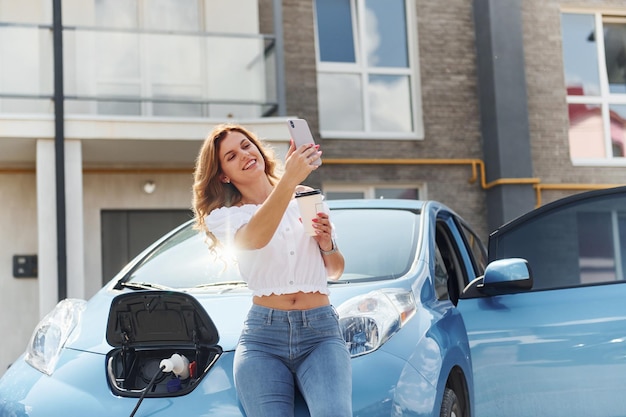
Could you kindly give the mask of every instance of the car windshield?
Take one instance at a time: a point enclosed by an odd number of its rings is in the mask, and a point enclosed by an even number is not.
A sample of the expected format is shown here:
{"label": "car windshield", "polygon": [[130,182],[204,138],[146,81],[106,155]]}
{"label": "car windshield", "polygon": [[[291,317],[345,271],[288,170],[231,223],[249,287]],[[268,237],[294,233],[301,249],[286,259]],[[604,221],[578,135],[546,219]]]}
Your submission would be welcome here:
{"label": "car windshield", "polygon": [[[414,211],[395,209],[334,209],[331,217],[337,232],[336,240],[345,258],[346,263],[344,273],[339,281],[344,283],[354,281],[392,279],[405,275],[415,259],[419,233],[419,214]],[[146,256],[129,272],[130,276],[124,280],[130,285],[154,285],[171,288],[185,288],[204,287],[214,285],[237,285],[242,281],[232,252],[227,249],[211,253],[204,235],[193,228],[191,222],[164,241]]]}

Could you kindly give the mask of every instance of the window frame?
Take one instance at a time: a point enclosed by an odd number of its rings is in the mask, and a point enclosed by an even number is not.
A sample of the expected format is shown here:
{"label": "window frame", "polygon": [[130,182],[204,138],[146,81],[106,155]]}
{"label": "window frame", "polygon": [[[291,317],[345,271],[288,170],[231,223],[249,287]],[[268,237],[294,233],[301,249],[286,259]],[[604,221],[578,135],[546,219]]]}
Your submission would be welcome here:
{"label": "window frame", "polygon": [[[594,19],[595,30],[594,34],[597,42],[596,53],[600,91],[598,95],[568,95],[567,90],[567,82],[565,86],[567,108],[573,104],[578,104],[599,106],[601,110],[602,126],[602,133],[606,158],[569,158],[574,166],[598,166],[617,167],[626,166],[626,157],[612,156],[611,141],[611,105],[626,105],[626,94],[610,93],[606,64],[604,36],[597,36],[603,34],[605,19],[621,19],[626,25],[626,10],[574,8],[561,8],[560,13],[560,18],[565,14],[573,14],[592,15]],[[568,146],[571,146],[569,130],[570,122],[568,118]],[[563,60],[563,74],[566,75],[565,63]]]}
{"label": "window frame", "polygon": [[404,183],[384,184],[380,183],[360,184],[356,184],[348,183],[344,184],[338,183],[334,183],[330,184],[324,184],[322,189],[324,194],[331,192],[345,192],[356,193],[363,192],[363,199],[376,199],[376,190],[381,188],[392,189],[409,189],[417,191],[418,200],[426,200],[426,188],[425,184],[413,183]]}
{"label": "window frame", "polygon": [[[365,0],[348,0],[350,5],[355,57],[355,63],[332,63],[320,61],[320,48],[318,40],[317,9],[314,4],[314,23],[316,62],[317,75],[328,73],[337,73],[358,75],[362,86],[360,91],[363,116],[364,129],[360,131],[342,131],[325,129],[320,123],[320,134],[322,138],[355,139],[379,139],[424,140],[424,128],[421,95],[421,83],[419,67],[419,61],[418,36],[415,0],[403,0],[406,19],[408,64],[408,68],[386,67],[370,67],[367,63],[367,57],[364,51],[365,46],[362,41],[366,36],[365,31],[365,23],[356,16],[364,16]],[[410,91],[410,113],[414,129],[410,132],[395,132],[371,131],[371,121],[368,84],[369,75],[399,75],[408,76]]]}

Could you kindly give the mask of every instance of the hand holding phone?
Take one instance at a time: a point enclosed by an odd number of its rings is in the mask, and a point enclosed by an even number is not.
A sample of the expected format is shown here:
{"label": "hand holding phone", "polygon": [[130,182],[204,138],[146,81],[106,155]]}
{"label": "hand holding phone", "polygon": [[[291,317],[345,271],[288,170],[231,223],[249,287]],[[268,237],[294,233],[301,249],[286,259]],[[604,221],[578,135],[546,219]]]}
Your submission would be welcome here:
{"label": "hand holding phone", "polygon": [[[288,127],[291,137],[293,140],[296,147],[297,148],[305,144],[315,144],[313,136],[308,125],[307,121],[303,119],[289,119],[287,122]],[[318,166],[322,164],[321,158],[320,158],[313,162],[313,164]]]}

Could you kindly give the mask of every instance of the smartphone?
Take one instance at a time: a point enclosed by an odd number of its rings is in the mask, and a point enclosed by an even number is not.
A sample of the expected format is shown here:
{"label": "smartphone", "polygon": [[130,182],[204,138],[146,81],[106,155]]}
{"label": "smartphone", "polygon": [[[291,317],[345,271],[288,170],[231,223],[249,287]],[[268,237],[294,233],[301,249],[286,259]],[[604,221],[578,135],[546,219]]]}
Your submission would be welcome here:
{"label": "smartphone", "polygon": [[[315,144],[313,136],[308,125],[307,121],[303,119],[289,119],[287,122],[289,130],[291,137],[294,141],[296,148],[304,144]],[[316,160],[313,164],[316,165],[321,165],[321,158]]]}

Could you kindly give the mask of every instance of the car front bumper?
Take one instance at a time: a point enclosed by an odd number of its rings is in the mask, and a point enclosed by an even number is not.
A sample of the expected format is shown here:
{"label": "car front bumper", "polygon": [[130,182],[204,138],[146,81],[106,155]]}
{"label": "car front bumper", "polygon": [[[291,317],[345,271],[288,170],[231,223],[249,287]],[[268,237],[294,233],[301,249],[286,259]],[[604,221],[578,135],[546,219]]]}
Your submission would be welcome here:
{"label": "car front bumper", "polygon": [[[56,370],[52,376],[45,375],[31,367],[21,357],[7,370],[0,381],[0,417],[88,416],[92,417],[129,416],[138,402],[138,398],[127,398],[114,395],[106,381],[105,355],[65,349]],[[144,399],[135,416],[196,415],[209,416],[242,417],[243,413],[239,406],[232,378],[232,366],[233,352],[225,352],[207,374],[195,390],[185,396]]]}
{"label": "car front bumper", "polygon": [[[53,376],[46,375],[29,366],[22,356],[8,369],[0,380],[0,417],[40,417],[63,416],[117,417],[130,416],[139,399],[114,395],[106,380],[106,355],[68,349],[64,350]],[[382,350],[352,360],[353,381],[353,413],[362,417],[395,416],[435,416],[434,407],[436,389],[405,361]],[[244,417],[235,390],[232,372],[234,352],[230,351],[224,353],[192,392],[181,396],[144,399],[136,413],[136,417],[180,416],[195,415],[206,417]],[[296,407],[296,417],[308,417],[308,412],[300,397]]]}

